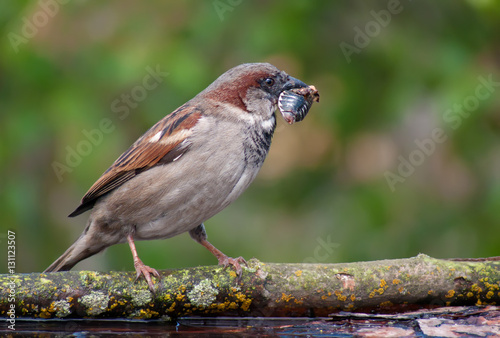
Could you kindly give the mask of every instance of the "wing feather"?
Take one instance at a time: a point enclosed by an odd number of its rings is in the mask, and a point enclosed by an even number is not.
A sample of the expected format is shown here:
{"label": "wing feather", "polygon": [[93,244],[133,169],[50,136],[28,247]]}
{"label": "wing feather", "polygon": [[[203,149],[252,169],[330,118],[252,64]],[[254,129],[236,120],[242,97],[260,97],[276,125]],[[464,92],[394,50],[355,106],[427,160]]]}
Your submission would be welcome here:
{"label": "wing feather", "polygon": [[188,137],[192,133],[192,129],[196,124],[202,115],[198,109],[183,105],[171,114],[161,120],[151,128],[114,162],[92,186],[82,199],[80,206],[68,216],[74,217],[92,208],[98,198],[115,189],[142,172],[151,168],[157,165],[164,165],[171,162],[187,151],[189,147]]}

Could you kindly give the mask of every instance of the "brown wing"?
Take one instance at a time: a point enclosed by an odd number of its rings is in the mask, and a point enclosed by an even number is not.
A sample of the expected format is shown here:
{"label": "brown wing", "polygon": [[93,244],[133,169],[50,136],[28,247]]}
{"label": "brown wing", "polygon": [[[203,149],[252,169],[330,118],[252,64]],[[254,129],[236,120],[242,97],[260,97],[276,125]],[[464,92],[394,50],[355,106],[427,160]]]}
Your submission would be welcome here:
{"label": "brown wing", "polygon": [[95,182],[82,199],[80,206],[68,216],[74,217],[92,208],[98,198],[118,187],[135,176],[146,170],[156,165],[165,164],[171,162],[188,150],[190,144],[182,142],[192,133],[192,128],[202,116],[200,112],[196,109],[185,105],[179,108],[175,111],[161,120],[151,128],[114,162],[112,166]]}

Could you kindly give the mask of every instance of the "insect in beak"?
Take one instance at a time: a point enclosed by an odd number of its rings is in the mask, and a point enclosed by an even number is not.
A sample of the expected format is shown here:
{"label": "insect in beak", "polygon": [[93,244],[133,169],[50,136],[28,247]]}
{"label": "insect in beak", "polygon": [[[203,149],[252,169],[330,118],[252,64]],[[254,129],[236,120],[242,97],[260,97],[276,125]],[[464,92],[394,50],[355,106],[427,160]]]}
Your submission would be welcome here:
{"label": "insect in beak", "polygon": [[306,86],[308,87],[294,88],[284,91],[279,95],[278,105],[280,112],[287,123],[292,124],[295,122],[299,122],[303,120],[307,114],[313,102],[314,101],[319,102],[319,94],[317,90],[314,86]]}

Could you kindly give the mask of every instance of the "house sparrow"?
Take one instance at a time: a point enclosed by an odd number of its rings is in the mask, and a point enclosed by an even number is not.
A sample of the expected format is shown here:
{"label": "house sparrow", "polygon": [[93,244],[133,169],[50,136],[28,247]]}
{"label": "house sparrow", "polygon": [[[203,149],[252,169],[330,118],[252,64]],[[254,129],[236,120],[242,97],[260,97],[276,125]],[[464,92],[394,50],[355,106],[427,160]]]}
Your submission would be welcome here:
{"label": "house sparrow", "polygon": [[275,112],[280,94],[285,91],[308,86],[268,63],[241,64],[229,70],[192,99],[154,125],[112,164],[87,192],[78,207],[68,216],[73,217],[92,209],[87,225],[75,243],[44,272],[69,270],[80,261],[118,243],[128,242],[131,250],[137,277],[144,276],[152,292],[154,286],[151,275],[160,278],[159,272],[141,262],[133,240],[165,239],[188,231],[192,238],[208,249],[218,260],[219,265],[225,266],[232,265],[240,276],[242,271],[241,264],[247,264],[242,257],[230,258],[216,248],[208,241],[203,223],[233,202],[251,183],[259,171],[268,152],[276,123]]}

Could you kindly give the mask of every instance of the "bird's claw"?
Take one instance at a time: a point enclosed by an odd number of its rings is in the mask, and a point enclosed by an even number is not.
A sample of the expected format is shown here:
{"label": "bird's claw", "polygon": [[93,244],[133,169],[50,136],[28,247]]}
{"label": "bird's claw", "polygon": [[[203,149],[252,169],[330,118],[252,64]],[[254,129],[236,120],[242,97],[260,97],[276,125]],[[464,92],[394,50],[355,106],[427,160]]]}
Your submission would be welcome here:
{"label": "bird's claw", "polygon": [[218,264],[226,269],[229,265],[232,265],[235,269],[235,271],[238,277],[238,279],[241,278],[242,274],[242,268],[240,264],[244,264],[247,268],[249,266],[248,265],[245,259],[241,256],[236,258],[228,257],[229,256],[224,256],[219,259],[218,260]]}
{"label": "bird's claw", "polygon": [[157,270],[146,265],[140,260],[134,262],[134,266],[137,273],[134,283],[138,280],[141,275],[143,275],[146,281],[151,292],[155,293],[154,284],[152,280],[151,275],[152,273],[160,282],[161,278],[161,277]]}

